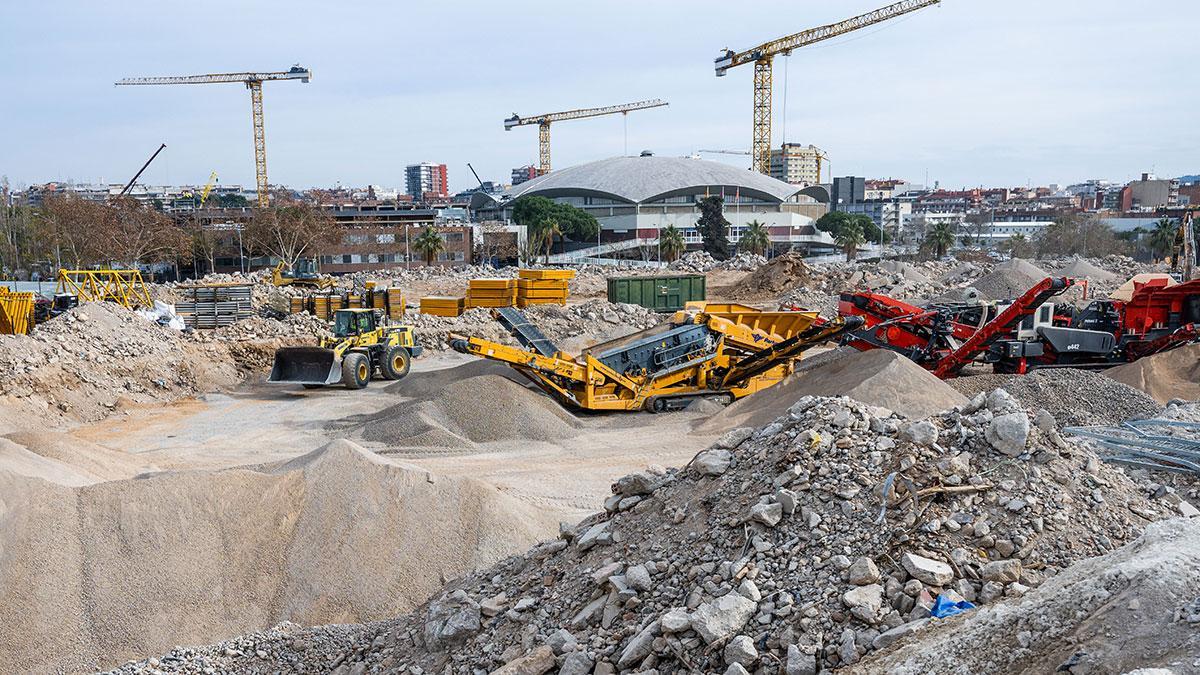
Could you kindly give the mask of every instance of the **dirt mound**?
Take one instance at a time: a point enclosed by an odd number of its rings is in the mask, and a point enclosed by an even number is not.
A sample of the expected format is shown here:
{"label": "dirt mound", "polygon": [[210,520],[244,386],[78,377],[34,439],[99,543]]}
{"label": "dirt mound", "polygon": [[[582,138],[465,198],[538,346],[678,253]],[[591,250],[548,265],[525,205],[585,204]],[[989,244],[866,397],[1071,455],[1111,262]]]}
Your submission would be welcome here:
{"label": "dirt mound", "polygon": [[1081,279],[1087,279],[1098,282],[1112,282],[1121,279],[1118,275],[1098,267],[1084,259],[1078,257],[1059,270],[1058,275]]}
{"label": "dirt mound", "polygon": [[985,297],[992,300],[1008,300],[1018,297],[1034,285],[1049,276],[1046,272],[1026,260],[1017,257],[996,266],[992,272],[974,281],[969,284],[976,289]]}
{"label": "dirt mound", "polygon": [[861,672],[907,674],[938,672],[1040,672],[1173,673],[1180,664],[1196,664],[1195,625],[1200,619],[1200,608],[1194,599],[1200,584],[1200,520],[1175,519],[1150,525],[1141,537],[1108,555],[1080,562],[1018,600],[1012,600],[950,620],[934,622],[910,640],[864,665]]}
{"label": "dirt mound", "polygon": [[1114,381],[1100,372],[1066,368],[1036,370],[1024,375],[1005,375],[989,374],[959,377],[949,381],[950,386],[968,396],[998,388],[1004,388],[1031,409],[1044,409],[1051,413],[1060,425],[1116,424],[1129,419],[1154,416],[1161,411],[1161,406],[1153,399],[1135,388]]}
{"label": "dirt mound", "polygon": [[884,407],[910,417],[920,417],[964,403],[966,399],[926,370],[902,356],[886,350],[872,350],[867,352],[850,351],[810,369],[795,373],[774,387],[736,402],[703,424],[700,429],[716,431],[738,427],[763,425],[783,414],[800,398],[807,395],[826,396],[847,396],[869,405]]}
{"label": "dirt mound", "polygon": [[505,376],[486,374],[451,382],[430,392],[425,398],[401,403],[369,416],[359,416],[337,423],[337,427],[358,429],[364,440],[396,447],[419,447],[430,442],[483,443],[502,441],[556,441],[577,434],[578,420],[543,393],[530,390]]}
{"label": "dirt mound", "polygon": [[792,288],[805,285],[812,279],[812,271],[799,253],[788,253],[775,258],[751,272],[734,287],[727,290],[727,294],[734,299],[750,299],[772,297]]}
{"label": "dirt mound", "polygon": [[1132,363],[1115,367],[1105,372],[1108,377],[1142,392],[1164,405],[1173,399],[1200,400],[1200,344],[1192,344],[1140,359]]}
{"label": "dirt mound", "polygon": [[[242,637],[221,646],[173,651],[170,670],[183,670],[205,664],[220,670],[269,672],[281,668],[326,671],[340,665],[350,670],[492,671],[507,664],[506,672],[545,672],[559,666],[569,671],[725,672],[730,663],[771,673],[787,662],[796,673],[856,664],[927,623],[936,596],[988,605],[1027,593],[1080,559],[1113,551],[1171,511],[1085,449],[1037,426],[1009,395],[997,389],[982,407],[971,405],[915,423],[847,399],[801,398],[785,415],[756,431],[723,438],[683,470],[633,474],[617,480],[605,511],[551,541],[453,583],[418,611],[373,626],[285,631]],[[1049,631],[1034,639],[1052,642],[1058,637]],[[1100,594],[1085,602],[1104,603]]]}
{"label": "dirt mound", "polygon": [[498,362],[481,359],[474,359],[460,365],[436,370],[412,372],[402,380],[386,385],[385,391],[419,399],[428,399],[449,385],[462,380],[485,375],[492,375],[506,378],[523,385],[530,381],[509,366]]}
{"label": "dirt mound", "polygon": [[62,432],[46,430],[30,430],[10,434],[0,439],[0,470],[22,476],[39,478],[59,485],[79,486],[123,478],[130,478],[145,469],[145,464],[125,453],[79,439]]}
{"label": "dirt mound", "polygon": [[13,672],[109,668],[132,656],[265,628],[285,619],[301,623],[352,622],[384,618],[414,607],[448,579],[523,549],[557,527],[536,510],[480,482],[433,476],[424,470],[383,460],[347,441],[338,441],[305,456],[277,466],[207,472],[166,473],[72,489],[0,471],[0,530],[5,552],[0,558],[0,632],[0,660]]}

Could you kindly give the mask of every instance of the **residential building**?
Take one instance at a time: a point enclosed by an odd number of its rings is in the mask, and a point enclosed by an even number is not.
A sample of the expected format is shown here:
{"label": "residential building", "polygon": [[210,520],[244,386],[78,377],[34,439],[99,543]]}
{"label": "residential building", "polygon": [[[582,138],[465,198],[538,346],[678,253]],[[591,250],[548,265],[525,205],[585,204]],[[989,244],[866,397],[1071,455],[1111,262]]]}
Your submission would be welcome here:
{"label": "residential building", "polygon": [[772,149],[770,154],[769,175],[774,178],[791,184],[802,185],[815,185],[821,182],[821,164],[824,154],[820,149],[813,145],[803,145],[795,143],[784,143],[780,149]]}
{"label": "residential building", "polygon": [[537,167],[530,165],[525,166],[512,169],[511,174],[511,183],[514,187],[535,178],[539,175]]}
{"label": "residential building", "polygon": [[1178,201],[1180,184],[1178,179],[1158,179],[1148,173],[1143,173],[1140,180],[1132,182],[1128,185],[1129,191],[1129,205],[1123,210],[1151,210],[1159,208],[1176,206]]}
{"label": "residential building", "polygon": [[406,190],[415,200],[423,200],[427,201],[440,198],[445,198],[449,196],[447,169],[446,164],[423,163],[407,166],[405,170]]}

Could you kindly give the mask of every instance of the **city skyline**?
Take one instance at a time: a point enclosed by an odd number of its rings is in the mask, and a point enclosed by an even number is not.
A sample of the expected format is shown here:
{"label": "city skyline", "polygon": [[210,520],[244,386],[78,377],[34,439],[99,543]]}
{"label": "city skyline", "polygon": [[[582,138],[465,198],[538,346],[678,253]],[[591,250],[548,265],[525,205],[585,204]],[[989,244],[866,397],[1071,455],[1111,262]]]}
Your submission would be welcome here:
{"label": "city skyline", "polygon": [[[453,8],[405,8],[403,41],[386,39],[401,11],[382,4],[361,5],[357,13],[331,17],[321,5],[301,3],[287,14],[217,2],[212,13],[230,21],[184,22],[148,3],[128,3],[117,9],[76,2],[47,36],[19,30],[40,20],[37,8],[13,7],[0,34],[0,77],[10,95],[0,169],[16,186],[53,181],[124,183],[161,141],[169,146],[140,181],[151,184],[202,184],[214,169],[225,183],[254,184],[247,91],[238,85],[125,89],[111,86],[121,76],[285,69],[297,61],[315,72],[312,84],[282,83],[265,86],[268,171],[272,182],[301,189],[335,184],[403,187],[405,166],[426,161],[447,164],[451,193],[476,185],[465,163],[471,162],[484,180],[507,182],[511,169],[537,161],[536,129],[503,130],[503,117],[660,97],[671,107],[630,114],[626,144],[621,116],[563,123],[554,126],[554,164],[559,167],[647,150],[666,156],[688,155],[701,148],[746,149],[750,138],[750,73],[715,78],[711,63],[722,47],[745,48],[785,33],[844,18],[884,3],[856,1],[805,8],[781,1],[760,4],[772,21],[705,21],[723,6],[708,2],[646,7],[621,2],[565,7],[548,4],[505,16],[469,3]],[[1178,1],[1155,3],[1153,15],[1131,15],[1126,4],[1098,2],[1081,9],[1028,2],[976,3],[948,0],[941,5],[828,44],[807,48],[776,62],[775,142],[813,143],[830,153],[831,175],[891,176],[948,187],[1066,183],[1096,178],[1125,181],[1149,171],[1168,178],[1200,170],[1192,161],[1200,137],[1188,120],[1200,94],[1184,86],[1188,54],[1186,26],[1200,16],[1200,7]],[[730,164],[746,163],[741,157],[706,156]]]}

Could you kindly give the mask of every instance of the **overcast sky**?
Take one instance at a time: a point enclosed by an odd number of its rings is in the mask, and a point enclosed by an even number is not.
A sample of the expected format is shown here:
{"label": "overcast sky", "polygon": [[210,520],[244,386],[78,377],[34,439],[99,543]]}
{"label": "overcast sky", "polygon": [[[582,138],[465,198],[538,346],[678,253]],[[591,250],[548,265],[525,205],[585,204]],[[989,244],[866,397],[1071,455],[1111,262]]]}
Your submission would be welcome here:
{"label": "overcast sky", "polygon": [[[628,151],[684,156],[700,149],[748,149],[751,136],[751,67],[745,66],[717,79],[711,64],[722,48],[744,49],[779,36],[871,10],[887,0],[664,1],[426,2],[210,2],[61,0],[51,3],[7,2],[0,12],[0,169],[16,186],[55,180],[125,182],[161,141],[168,146],[141,181],[153,184],[202,184],[214,169],[225,183],[255,183],[248,92],[240,85],[113,87],[120,77],[285,69],[298,62],[314,71],[314,81],[266,83],[264,91],[270,181],[297,187],[375,184],[403,188],[403,166],[422,161],[445,162],[455,191],[474,185],[467,161],[487,180],[508,181],[511,168],[537,161],[537,128],[502,129],[505,117],[663,97],[671,106],[628,115]],[[815,144],[829,152],[834,174],[936,181],[949,187],[1067,183],[1094,177],[1126,181],[1147,170],[1166,176],[1200,172],[1200,88],[1195,74],[1200,3],[1192,0],[945,0],[938,6],[776,59],[774,144],[783,141],[786,84],[786,141]],[[556,168],[622,154],[627,150],[621,115],[556,124],[552,130]],[[746,166],[746,157],[709,157]]]}

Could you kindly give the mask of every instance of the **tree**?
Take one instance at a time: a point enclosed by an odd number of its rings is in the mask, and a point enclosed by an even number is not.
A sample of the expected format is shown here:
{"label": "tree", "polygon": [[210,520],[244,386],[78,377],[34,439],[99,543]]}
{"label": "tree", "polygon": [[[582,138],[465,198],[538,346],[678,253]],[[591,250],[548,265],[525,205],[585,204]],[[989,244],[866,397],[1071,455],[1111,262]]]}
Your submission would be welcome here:
{"label": "tree", "polygon": [[929,228],[926,234],[925,242],[925,246],[933,252],[936,258],[941,259],[954,243],[956,236],[954,225],[945,221],[941,221]]}
{"label": "tree", "polygon": [[594,241],[600,231],[597,219],[586,211],[575,206],[556,202],[543,196],[521,196],[513,203],[513,219],[517,224],[527,227],[530,232],[536,230],[551,222],[557,223],[561,236],[566,236],[575,241]]}
{"label": "tree", "polygon": [[318,256],[322,250],[339,242],[340,228],[328,212],[311,203],[276,198],[269,207],[256,209],[251,220],[244,231],[251,249],[268,254],[280,260],[290,269],[299,259]]}
{"label": "tree", "polygon": [[856,256],[858,247],[862,245],[866,241],[862,226],[857,222],[851,221],[841,227],[834,235],[834,240],[844,251],[848,260],[853,260]]}
{"label": "tree", "polygon": [[880,229],[870,217],[865,214],[852,214],[841,211],[830,211],[821,216],[814,225],[817,229],[828,233],[836,239],[838,231],[852,223],[856,223],[863,234],[866,241],[875,242],[887,242],[891,239],[890,235]]}
{"label": "tree", "polygon": [[1148,242],[1153,259],[1158,260],[1168,256],[1174,247],[1179,228],[1178,224],[1168,218],[1164,217],[1155,223],[1155,228],[1149,233]]}
{"label": "tree", "polygon": [[563,238],[563,231],[558,221],[551,217],[547,217],[539,222],[535,230],[544,246],[545,262],[548,266],[550,262],[555,237]]}
{"label": "tree", "polygon": [[999,246],[1000,250],[1008,254],[1014,258],[1031,258],[1034,254],[1034,247],[1027,237],[1022,233],[1016,233],[1004,240]]}
{"label": "tree", "polygon": [[967,214],[965,220],[972,235],[972,239],[974,243],[981,246],[985,245],[987,239],[984,235],[992,230],[994,213],[990,212],[985,213],[981,211]]}
{"label": "tree", "polygon": [[659,234],[659,247],[661,254],[668,262],[672,262],[678,259],[686,249],[686,244],[682,232],[672,224],[663,229]]}
{"label": "tree", "polygon": [[101,251],[106,260],[129,267],[145,264],[178,260],[179,256],[187,254],[191,242],[187,234],[166,215],[129,197],[117,197],[106,207],[107,217],[102,220],[98,233],[101,237]]}
{"label": "tree", "polygon": [[105,259],[101,244],[102,239],[98,234],[108,216],[103,204],[85,200],[72,193],[46,196],[37,217],[44,231],[54,246],[54,255],[57,266],[79,269],[95,266]]}
{"label": "tree", "polygon": [[770,246],[770,238],[769,231],[765,225],[757,220],[753,220],[748,224],[747,228],[739,239],[738,244],[738,248],[739,252],[746,251],[756,255],[762,255]]}
{"label": "tree", "polygon": [[1038,254],[1050,256],[1059,255],[1071,255],[1100,257],[1112,254],[1124,254],[1130,251],[1130,245],[1119,238],[1112,228],[1094,214],[1069,213],[1059,217],[1035,237],[1034,243]]}
{"label": "tree", "polygon": [[697,223],[697,228],[701,237],[703,249],[718,260],[726,260],[729,256],[729,243],[727,234],[730,224],[723,215],[723,198],[719,196],[711,196],[699,201],[701,216]]}
{"label": "tree", "polygon": [[417,238],[412,241],[412,247],[423,256],[426,266],[432,266],[437,255],[445,250],[445,243],[441,236],[430,226],[425,229]]}

